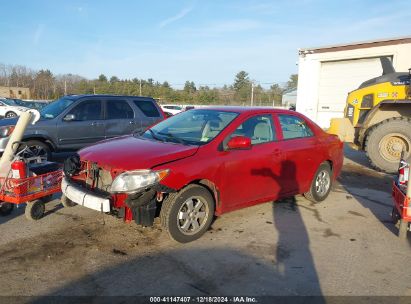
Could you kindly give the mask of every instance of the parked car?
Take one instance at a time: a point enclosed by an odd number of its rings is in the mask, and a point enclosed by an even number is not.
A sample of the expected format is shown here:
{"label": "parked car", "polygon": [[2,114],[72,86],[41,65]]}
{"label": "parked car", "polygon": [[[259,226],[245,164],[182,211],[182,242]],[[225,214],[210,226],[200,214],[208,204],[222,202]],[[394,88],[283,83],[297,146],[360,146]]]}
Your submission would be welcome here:
{"label": "parked car", "polygon": [[196,108],[193,106],[187,105],[189,106],[185,106],[184,109],[184,111],[187,111]]}
{"label": "parked car", "polygon": [[18,116],[23,112],[25,112],[29,110],[29,108],[22,106],[17,103],[12,99],[2,98],[0,98],[0,116],[2,117],[9,118],[13,118]]}
{"label": "parked car", "polygon": [[49,104],[49,102],[41,101],[29,101],[23,100],[25,101],[18,99],[14,99],[14,100],[18,105],[23,106],[28,108],[37,110],[39,111],[47,105]]}
{"label": "parked car", "polygon": [[[150,126],[165,118],[154,99],[146,97],[103,95],[71,95],[59,99],[45,106],[40,112],[40,120],[34,125],[29,125],[24,134],[23,140],[27,143],[30,150],[28,157],[39,157],[43,159],[51,159],[51,152],[74,151],[101,140],[143,131]],[[18,119],[2,119],[0,123],[0,152],[3,152],[16,123]]]}
{"label": "parked car", "polygon": [[161,105],[162,110],[169,113],[173,115],[177,114],[183,111],[184,110],[182,106],[176,105]]}
{"label": "parked car", "polygon": [[159,212],[162,225],[172,238],[179,242],[187,242],[197,239],[209,228],[214,216],[252,205],[302,193],[310,200],[317,202],[323,201],[329,194],[332,183],[340,172],[343,161],[343,144],[337,137],[326,133],[312,121],[298,113],[285,110],[256,108],[223,107],[219,108],[194,109],[169,118],[150,128],[140,135],[128,136],[102,142],[80,150],[78,155],[65,161],[65,177],[62,182],[63,202],[68,207],[76,203],[96,210],[124,216],[126,221],[134,219],[137,224],[152,225],[155,215]]}

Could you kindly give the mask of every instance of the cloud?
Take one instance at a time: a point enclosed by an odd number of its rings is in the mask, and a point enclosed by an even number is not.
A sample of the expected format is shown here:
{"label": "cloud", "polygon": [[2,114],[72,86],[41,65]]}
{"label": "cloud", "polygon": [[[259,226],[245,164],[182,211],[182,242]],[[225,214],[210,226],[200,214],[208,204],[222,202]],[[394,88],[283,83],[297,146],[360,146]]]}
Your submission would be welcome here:
{"label": "cloud", "polygon": [[159,23],[159,27],[162,28],[168,25],[181,19],[187,15],[188,13],[192,11],[192,7],[188,7],[183,9],[180,12],[174,16],[171,17],[166,19]]}
{"label": "cloud", "polygon": [[42,36],[45,28],[44,24],[39,24],[36,29],[33,35],[33,42],[36,46],[40,41]]}

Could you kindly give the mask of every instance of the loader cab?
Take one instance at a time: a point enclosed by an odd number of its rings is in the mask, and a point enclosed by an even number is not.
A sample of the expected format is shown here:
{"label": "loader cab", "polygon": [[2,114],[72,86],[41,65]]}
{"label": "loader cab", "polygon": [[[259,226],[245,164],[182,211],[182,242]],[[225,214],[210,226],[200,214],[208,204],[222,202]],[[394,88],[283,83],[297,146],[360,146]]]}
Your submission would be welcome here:
{"label": "loader cab", "polygon": [[371,110],[372,109],[383,101],[392,100],[401,100],[409,98],[410,90],[409,88],[410,84],[410,74],[402,72],[395,72],[387,74],[365,81],[359,87],[359,88],[349,93],[347,98],[347,102],[345,110],[345,117],[348,118],[354,127],[360,127]]}

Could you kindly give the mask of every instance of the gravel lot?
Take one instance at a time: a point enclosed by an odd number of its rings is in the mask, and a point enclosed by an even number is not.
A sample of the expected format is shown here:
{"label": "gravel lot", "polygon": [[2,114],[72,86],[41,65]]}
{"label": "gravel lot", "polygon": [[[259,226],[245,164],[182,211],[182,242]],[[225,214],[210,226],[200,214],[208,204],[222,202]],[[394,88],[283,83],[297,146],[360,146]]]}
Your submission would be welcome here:
{"label": "gravel lot", "polygon": [[391,177],[368,169],[363,153],[347,150],[343,172],[328,199],[323,203],[315,205],[300,197],[275,203],[268,203],[230,213],[218,218],[204,237],[192,243],[183,245],[171,241],[157,222],[155,228],[142,228],[132,224],[124,224],[121,220],[80,207],[63,209],[57,198],[47,205],[47,216],[37,222],[29,222],[24,216],[24,208],[19,209],[9,216],[0,218],[1,235],[0,242],[0,295],[240,295],[411,295],[411,232],[407,241],[397,239],[395,226],[390,221],[391,202]]}

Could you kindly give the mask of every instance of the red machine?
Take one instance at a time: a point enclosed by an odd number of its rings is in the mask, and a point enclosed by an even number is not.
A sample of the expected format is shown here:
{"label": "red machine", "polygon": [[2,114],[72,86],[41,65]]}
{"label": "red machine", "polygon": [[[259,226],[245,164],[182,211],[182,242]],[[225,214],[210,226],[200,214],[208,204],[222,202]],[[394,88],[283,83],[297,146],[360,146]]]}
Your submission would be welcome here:
{"label": "red machine", "polygon": [[25,213],[26,217],[33,220],[37,220],[44,216],[45,209],[45,203],[49,201],[53,193],[60,192],[60,187],[62,176],[62,170],[56,163],[44,162],[40,162],[30,163],[29,159],[22,157],[27,151],[27,146],[15,155],[15,160],[11,163],[10,170],[5,178],[0,178],[0,215],[9,215],[13,210],[15,205],[26,203]]}
{"label": "red machine", "polygon": [[393,182],[393,186],[392,195],[394,203],[394,206],[391,214],[393,222],[398,226],[399,230],[398,236],[401,238],[407,238],[407,233],[409,229],[409,224],[411,221],[411,183],[408,182],[409,176],[409,163],[401,160],[399,169],[398,180]]}

